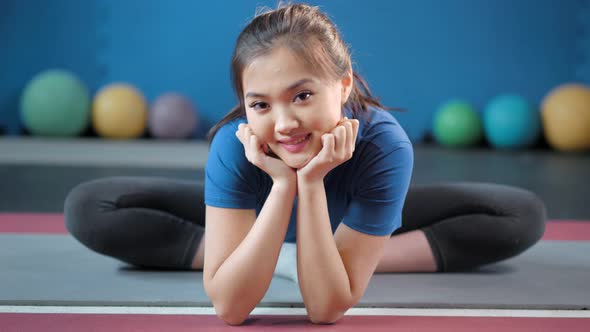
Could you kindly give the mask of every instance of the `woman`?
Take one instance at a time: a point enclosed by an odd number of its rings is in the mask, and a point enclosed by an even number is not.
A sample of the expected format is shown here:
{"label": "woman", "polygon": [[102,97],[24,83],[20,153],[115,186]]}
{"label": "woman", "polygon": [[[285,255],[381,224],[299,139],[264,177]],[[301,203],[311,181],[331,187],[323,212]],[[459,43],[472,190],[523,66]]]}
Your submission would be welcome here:
{"label": "woman", "polygon": [[545,206],[535,195],[525,190],[493,184],[471,183],[452,183],[410,187],[413,162],[412,144],[397,121],[371,94],[361,77],[352,71],[350,55],[335,26],[317,7],[294,3],[257,15],[239,35],[232,59],[232,77],[239,104],[211,130],[212,141],[206,168],[204,199],[201,186],[196,183],[147,178],[108,178],[81,184],[70,193],[65,204],[66,223],[71,233],[91,249],[139,266],[203,269],[204,287],[220,318],[232,325],[241,324],[266,293],[281,253],[282,265],[291,267],[300,288],[309,319],[318,324],[335,322],[362,297],[373,272],[441,272],[468,269],[515,256],[536,243],[544,232]]}

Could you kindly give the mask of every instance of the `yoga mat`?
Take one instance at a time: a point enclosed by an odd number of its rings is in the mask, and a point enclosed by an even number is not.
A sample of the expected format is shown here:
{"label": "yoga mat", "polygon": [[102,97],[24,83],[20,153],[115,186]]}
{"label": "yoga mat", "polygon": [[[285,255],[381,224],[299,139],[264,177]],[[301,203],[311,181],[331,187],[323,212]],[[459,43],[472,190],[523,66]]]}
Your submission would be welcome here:
{"label": "yoga mat", "polygon": [[[195,271],[165,271],[136,269],[111,258],[94,253],[84,247],[69,235],[23,234],[0,234],[0,286],[0,304],[35,305],[107,305],[212,306],[202,288],[202,273]],[[590,241],[542,241],[520,256],[470,272],[431,274],[427,273],[381,274],[374,275],[358,307],[459,308],[538,309],[582,309],[590,307],[590,288],[587,283],[590,271]],[[303,307],[297,283],[275,276],[260,306],[283,306]]]}
{"label": "yoga mat", "polygon": [[0,314],[0,326],[4,326],[7,332],[16,331],[22,332],[37,331],[53,332],[86,331],[135,332],[167,331],[184,332],[202,331],[271,330],[280,331],[305,329],[307,331],[397,331],[442,332],[472,331],[489,332],[517,332],[525,331],[578,332],[587,331],[590,319],[572,318],[458,317],[398,316],[344,316],[334,325],[312,325],[305,316],[258,316],[247,319],[241,327],[228,326],[214,315],[180,315],[108,314]]}
{"label": "yoga mat", "polygon": [[[0,233],[31,234],[68,234],[64,224],[63,214],[59,213],[0,213]],[[590,241],[590,221],[572,220],[552,220],[546,223],[546,230],[542,240],[567,240]]]}

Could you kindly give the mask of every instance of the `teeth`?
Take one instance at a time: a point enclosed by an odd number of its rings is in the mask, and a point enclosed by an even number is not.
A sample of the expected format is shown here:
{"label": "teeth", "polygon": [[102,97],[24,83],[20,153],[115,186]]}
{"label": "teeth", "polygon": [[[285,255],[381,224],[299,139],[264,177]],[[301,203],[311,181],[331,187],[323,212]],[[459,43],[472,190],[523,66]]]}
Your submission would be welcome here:
{"label": "teeth", "polygon": [[302,142],[307,139],[308,136],[306,134],[304,137],[298,140],[293,142],[286,143],[284,144],[294,145],[298,144]]}

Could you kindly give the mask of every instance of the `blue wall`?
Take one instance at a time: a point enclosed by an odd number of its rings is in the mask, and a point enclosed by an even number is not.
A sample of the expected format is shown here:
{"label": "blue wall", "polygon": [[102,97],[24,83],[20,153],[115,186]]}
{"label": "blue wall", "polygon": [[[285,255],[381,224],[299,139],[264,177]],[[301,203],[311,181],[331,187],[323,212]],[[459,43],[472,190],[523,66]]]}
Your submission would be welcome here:
{"label": "blue wall", "polygon": [[[590,82],[590,1],[534,0],[445,0],[369,1],[342,0],[338,1],[308,1],[322,7],[338,25],[346,41],[351,44],[356,68],[365,78],[374,92],[387,105],[406,108],[409,112],[396,115],[413,140],[419,140],[429,130],[432,114],[441,102],[454,97],[466,98],[480,108],[494,95],[506,92],[520,93],[534,103],[539,103],[544,94],[555,85],[568,81]],[[178,91],[190,97],[198,107],[203,124],[199,136],[235,104],[229,78],[229,62],[234,41],[259,4],[274,7],[276,1],[232,1],[230,10],[227,1],[161,0],[1,0],[0,6],[0,121],[12,134],[19,133],[18,99],[23,87],[32,76],[42,70],[54,67],[70,69],[79,75],[93,92],[105,84],[117,81],[127,81],[139,86],[150,102],[165,91]]]}

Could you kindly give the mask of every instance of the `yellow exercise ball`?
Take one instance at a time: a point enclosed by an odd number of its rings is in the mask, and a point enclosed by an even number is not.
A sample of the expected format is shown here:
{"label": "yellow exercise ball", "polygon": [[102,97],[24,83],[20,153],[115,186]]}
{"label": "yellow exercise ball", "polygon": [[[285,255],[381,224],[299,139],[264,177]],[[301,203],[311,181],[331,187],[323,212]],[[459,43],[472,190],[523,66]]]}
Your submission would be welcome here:
{"label": "yellow exercise ball", "polygon": [[555,149],[567,152],[574,152],[590,149],[590,87],[579,84],[570,83],[558,86],[549,92],[542,101],[542,119],[545,137],[550,145]]}
{"label": "yellow exercise ball", "polygon": [[97,93],[93,101],[92,112],[92,121],[93,127],[98,135],[106,138],[123,139],[140,137],[145,131],[147,127],[148,111],[148,107],[145,99],[141,92],[130,84],[120,83],[116,83],[105,86]]}

